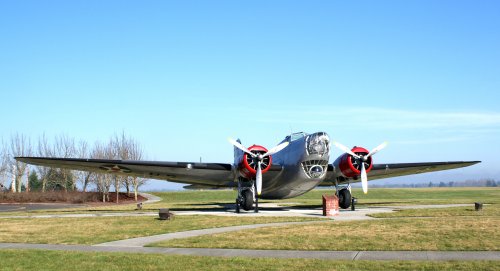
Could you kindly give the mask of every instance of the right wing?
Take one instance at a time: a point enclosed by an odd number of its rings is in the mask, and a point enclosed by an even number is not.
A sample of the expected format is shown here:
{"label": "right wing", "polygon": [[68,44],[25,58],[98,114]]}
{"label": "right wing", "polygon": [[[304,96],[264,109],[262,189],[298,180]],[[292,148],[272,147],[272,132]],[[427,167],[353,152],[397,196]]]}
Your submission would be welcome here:
{"label": "right wing", "polygon": [[[452,162],[434,162],[412,163],[396,163],[378,164],[374,164],[370,172],[368,172],[368,177],[370,181],[380,179],[403,176],[439,171],[460,168],[470,166],[481,162],[479,161],[454,161]],[[330,164],[328,167],[328,172],[326,178],[319,186],[330,186],[335,184],[337,177],[341,176],[340,169],[334,167]],[[339,184],[361,182],[360,178],[355,179],[345,179],[344,181],[340,181]]]}
{"label": "right wing", "polygon": [[[222,163],[167,162],[151,161],[117,160],[97,159],[56,158],[36,157],[16,157],[15,159],[21,162],[41,166],[63,168],[73,170],[88,171],[109,174],[113,174],[153,179],[165,180],[173,182],[189,184],[194,185],[187,188],[197,189],[201,188],[205,189],[209,188],[232,187],[238,186],[235,180],[239,174],[232,164]],[[280,165],[273,164],[269,170],[264,176],[271,179],[283,169]]]}

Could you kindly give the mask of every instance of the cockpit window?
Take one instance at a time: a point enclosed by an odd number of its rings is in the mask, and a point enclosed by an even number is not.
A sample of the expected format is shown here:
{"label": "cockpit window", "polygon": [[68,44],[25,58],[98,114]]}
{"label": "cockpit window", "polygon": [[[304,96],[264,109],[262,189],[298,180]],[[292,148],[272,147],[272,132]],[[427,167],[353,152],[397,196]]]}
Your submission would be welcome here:
{"label": "cockpit window", "polygon": [[297,132],[299,133],[295,133],[291,134],[290,139],[291,142],[305,137],[306,135],[307,137],[307,134],[303,132]]}

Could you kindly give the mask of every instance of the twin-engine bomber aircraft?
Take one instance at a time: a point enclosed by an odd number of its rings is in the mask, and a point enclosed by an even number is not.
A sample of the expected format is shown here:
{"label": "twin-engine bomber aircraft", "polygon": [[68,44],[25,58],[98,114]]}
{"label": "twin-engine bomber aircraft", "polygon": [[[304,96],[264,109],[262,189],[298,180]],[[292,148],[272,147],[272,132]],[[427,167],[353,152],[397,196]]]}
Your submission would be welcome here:
{"label": "twin-engine bomber aircraft", "polygon": [[349,208],[351,204],[351,196],[350,183],[361,181],[364,193],[368,190],[368,176],[371,180],[459,168],[468,166],[481,162],[477,161],[377,164],[373,164],[373,155],[385,147],[385,143],[375,148],[371,151],[361,147],[348,148],[338,143],[332,143],[346,153],[339,156],[333,163],[329,165],[330,141],[329,136],[323,132],[308,134],[300,132],[289,135],[277,146],[269,150],[256,144],[246,148],[238,141],[229,139],[230,143],[234,145],[234,164],[218,163],[164,162],[146,161],[58,158],[30,157],[15,157],[19,161],[36,165],[86,171],[92,171],[165,180],[174,182],[190,184],[185,188],[192,189],[232,187],[237,187],[236,212],[240,212],[240,208],[248,211],[252,209],[258,213],[258,199],[285,199],[299,196],[319,186],[335,186],[341,208]]}

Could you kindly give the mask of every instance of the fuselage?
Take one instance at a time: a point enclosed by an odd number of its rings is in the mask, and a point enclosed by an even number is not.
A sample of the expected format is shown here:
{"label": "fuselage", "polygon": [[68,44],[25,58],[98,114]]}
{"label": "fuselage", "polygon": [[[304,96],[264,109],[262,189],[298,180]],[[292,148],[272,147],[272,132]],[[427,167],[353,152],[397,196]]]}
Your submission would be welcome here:
{"label": "fuselage", "polygon": [[[330,140],[327,134],[323,132],[318,132],[312,134],[296,133],[286,137],[282,142],[289,142],[289,146],[272,156],[272,166],[281,165],[281,170],[270,170],[263,174],[262,191],[260,198],[267,199],[282,199],[295,197],[303,194],[311,190],[320,184],[325,178],[327,172],[329,157]],[[235,155],[243,155],[241,152]]]}

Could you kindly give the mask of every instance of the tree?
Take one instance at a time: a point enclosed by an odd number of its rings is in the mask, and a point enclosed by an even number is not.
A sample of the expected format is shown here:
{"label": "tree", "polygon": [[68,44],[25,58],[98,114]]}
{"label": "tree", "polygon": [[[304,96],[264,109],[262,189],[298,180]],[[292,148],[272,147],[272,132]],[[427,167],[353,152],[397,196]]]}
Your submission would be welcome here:
{"label": "tree", "polygon": [[[109,174],[101,173],[91,174],[91,177],[96,185],[97,190],[102,193],[102,201],[104,202],[109,201],[109,191],[113,181],[113,175]],[[92,151],[92,158],[99,159],[113,159],[113,152],[110,146],[110,144],[104,145],[99,142],[96,142]]]}
{"label": "tree", "polygon": [[[140,144],[136,141],[132,139],[129,143],[129,147],[130,159],[133,160],[139,160],[143,159],[144,153],[144,151]],[[134,198],[137,203],[137,195],[139,191],[139,187],[145,184],[147,180],[147,179],[136,177],[138,176],[132,176],[134,177],[129,177],[134,188]]]}
{"label": "tree", "polygon": [[35,171],[31,171],[30,176],[29,174],[28,180],[29,186],[31,191],[41,191],[42,187],[42,183],[39,179],[37,174]]}
{"label": "tree", "polygon": [[10,148],[11,146],[11,152],[10,163],[15,166],[14,179],[17,185],[16,189],[19,193],[22,189],[22,177],[25,175],[27,164],[18,161],[14,159],[14,157],[23,156],[30,156],[32,152],[30,140],[25,135],[17,133],[17,134],[11,137]]}
{"label": "tree", "polygon": [[[74,158],[76,153],[75,142],[74,138],[71,138],[65,135],[59,135],[61,136],[56,136],[54,149],[56,157],[67,158]],[[59,169],[61,178],[59,180],[61,181],[60,185],[63,187],[65,191],[72,190],[76,190],[76,182],[74,182],[74,175],[72,170],[64,169]]]}
{"label": "tree", "polygon": [[0,142],[0,190],[4,190],[5,188],[5,181],[8,176],[9,170],[8,172],[9,167],[8,160],[8,154],[7,149],[2,139]]}
{"label": "tree", "polygon": [[486,182],[486,187],[497,187],[497,185],[495,181],[496,180],[490,179],[489,178]]}
{"label": "tree", "polygon": [[[48,142],[47,138],[46,137],[44,133],[38,140],[37,152],[38,156],[43,157],[54,157],[54,151]],[[42,186],[41,191],[44,192],[46,191],[48,179],[50,174],[51,168],[48,167],[38,166],[37,169],[39,177],[42,183]]]}
{"label": "tree", "polygon": [[[91,181],[91,175],[95,173],[88,171],[75,171],[75,175],[78,182],[82,183],[82,192],[86,192],[88,186]],[[81,140],[78,145],[76,151],[78,158],[87,158],[91,157],[91,153],[88,147],[88,143],[85,141]]]}

